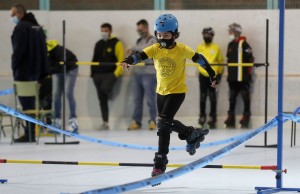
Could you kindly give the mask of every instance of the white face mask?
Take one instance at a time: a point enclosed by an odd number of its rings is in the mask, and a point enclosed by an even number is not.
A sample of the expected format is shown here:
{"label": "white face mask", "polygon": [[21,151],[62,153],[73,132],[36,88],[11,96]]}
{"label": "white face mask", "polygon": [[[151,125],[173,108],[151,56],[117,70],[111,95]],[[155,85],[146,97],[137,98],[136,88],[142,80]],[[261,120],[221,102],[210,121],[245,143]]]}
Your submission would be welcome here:
{"label": "white face mask", "polygon": [[236,38],[235,37],[232,33],[230,36],[229,34],[229,40],[232,41]]}
{"label": "white face mask", "polygon": [[107,39],[108,41],[109,36],[108,32],[101,32],[101,35],[102,39],[106,41]]}
{"label": "white face mask", "polygon": [[17,16],[13,16],[12,18],[11,16],[11,20],[13,24],[17,25],[18,24],[20,20]]}

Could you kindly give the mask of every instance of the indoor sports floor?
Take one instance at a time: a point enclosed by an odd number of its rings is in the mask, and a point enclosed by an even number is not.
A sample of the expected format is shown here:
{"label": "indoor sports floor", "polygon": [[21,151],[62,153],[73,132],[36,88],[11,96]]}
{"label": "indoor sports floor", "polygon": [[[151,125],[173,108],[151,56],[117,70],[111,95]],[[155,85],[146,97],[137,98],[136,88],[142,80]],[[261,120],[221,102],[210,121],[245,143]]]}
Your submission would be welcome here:
{"label": "indoor sports floor", "polygon": [[[70,166],[66,165],[16,164],[9,163],[0,165],[0,179],[7,179],[8,183],[0,184],[0,193],[7,194],[43,194],[76,193],[128,183],[148,178],[151,172],[151,167],[90,166],[76,165]],[[44,142],[54,142],[54,137],[41,137],[39,145],[33,144],[18,144],[10,145],[10,131],[6,129],[7,137],[1,139],[1,145],[0,159],[68,161],[110,162],[149,163],[153,162],[154,151],[146,151],[106,146],[80,140],[80,145],[45,145]],[[226,194],[255,194],[254,186],[276,186],[275,173],[271,171],[236,169],[198,169],[192,172],[163,183],[159,186],[153,187],[145,187],[127,193],[169,193]],[[224,157],[211,164],[234,165],[276,165],[276,148],[247,148],[243,145],[234,150]],[[156,146],[157,139],[156,132],[144,129],[139,131],[128,131],[124,129],[104,131],[81,129],[80,134],[112,141],[131,144]],[[290,147],[290,120],[284,126],[283,168],[289,170],[283,178],[283,187],[300,188],[300,170],[299,166],[300,156],[300,146]],[[170,164],[186,164],[205,156],[225,146],[226,145],[214,147],[199,149],[194,156],[190,156],[184,151],[170,151],[168,156]],[[245,132],[248,130],[234,129],[211,130],[204,143],[225,139]],[[245,144],[247,145],[263,145],[263,135],[259,135]],[[276,143],[276,127],[267,133],[269,144]],[[179,140],[173,132],[171,139],[171,146],[185,146],[185,142]],[[76,139],[68,137],[66,142],[75,141]],[[167,172],[173,169],[168,167]],[[62,141],[61,135],[58,140]]]}

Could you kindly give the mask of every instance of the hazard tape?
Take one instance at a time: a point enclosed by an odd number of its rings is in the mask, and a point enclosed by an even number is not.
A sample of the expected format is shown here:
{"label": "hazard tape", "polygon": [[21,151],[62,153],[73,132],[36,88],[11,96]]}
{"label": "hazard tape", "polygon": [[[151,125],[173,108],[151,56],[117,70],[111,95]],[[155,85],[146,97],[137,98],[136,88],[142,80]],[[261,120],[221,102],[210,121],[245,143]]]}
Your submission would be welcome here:
{"label": "hazard tape", "polygon": [[[156,146],[144,146],[132,144],[128,144],[116,142],[109,141],[105,140],[78,134],[73,133],[60,129],[57,128],[51,125],[43,123],[42,121],[37,120],[18,111],[12,108],[2,104],[0,104],[0,110],[4,111],[6,113],[19,118],[45,127],[59,133],[79,139],[94,143],[96,143],[109,146],[126,148],[130,149],[147,150],[155,150],[155,151],[159,148]],[[239,135],[223,140],[213,142],[205,144],[201,144],[200,148],[206,148],[220,145],[228,143],[235,141],[240,138],[248,135],[252,131]],[[185,146],[177,146],[175,147],[170,147],[170,150],[185,150]]]}
{"label": "hazard tape", "polygon": [[[110,187],[99,189],[83,192],[80,194],[108,194],[126,192],[148,186],[155,185],[159,184],[190,172],[203,167],[216,160],[221,158],[237,147],[259,134],[265,132],[274,127],[278,124],[278,118],[276,117],[270,121],[263,126],[252,132],[246,136],[242,137],[235,142],[229,145],[222,148],[215,152],[197,160],[191,163],[179,168],[157,176],[134,182]],[[283,122],[286,122],[288,119],[283,118]]]}
{"label": "hazard tape", "polygon": [[14,93],[14,92],[13,88],[9,88],[11,89],[0,90],[0,96],[9,95]]}

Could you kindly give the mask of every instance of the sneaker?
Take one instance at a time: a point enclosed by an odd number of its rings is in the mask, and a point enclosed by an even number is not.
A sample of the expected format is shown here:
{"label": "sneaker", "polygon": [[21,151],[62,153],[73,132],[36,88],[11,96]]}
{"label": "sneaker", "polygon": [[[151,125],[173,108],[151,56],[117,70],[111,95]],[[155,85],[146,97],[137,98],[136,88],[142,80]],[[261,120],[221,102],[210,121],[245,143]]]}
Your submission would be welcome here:
{"label": "sneaker", "polygon": [[71,118],[68,120],[68,124],[67,131],[78,134],[78,122],[76,118]]}
{"label": "sneaker", "polygon": [[155,121],[151,120],[150,122],[149,120],[149,130],[155,130],[156,129],[156,125]]}
{"label": "sneaker", "polygon": [[103,122],[101,126],[100,125],[100,130],[108,130],[109,128],[108,122]]}
{"label": "sneaker", "polygon": [[[61,129],[62,120],[59,118],[55,118],[53,123],[51,124],[56,128]],[[53,134],[60,134],[60,133],[50,129],[49,128],[48,133]]]}
{"label": "sneaker", "polygon": [[136,122],[137,121],[132,121],[128,128],[129,132],[131,130],[137,130],[141,129],[141,125]]}

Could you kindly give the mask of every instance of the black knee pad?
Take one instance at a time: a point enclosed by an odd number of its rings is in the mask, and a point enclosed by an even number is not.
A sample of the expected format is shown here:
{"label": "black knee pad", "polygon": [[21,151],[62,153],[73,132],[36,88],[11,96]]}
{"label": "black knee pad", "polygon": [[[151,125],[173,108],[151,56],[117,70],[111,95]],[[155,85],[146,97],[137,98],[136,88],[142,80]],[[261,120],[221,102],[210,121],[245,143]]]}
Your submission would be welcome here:
{"label": "black knee pad", "polygon": [[159,117],[157,120],[157,126],[158,130],[157,135],[160,136],[164,135],[165,134],[170,134],[171,132],[172,120],[170,119]]}

